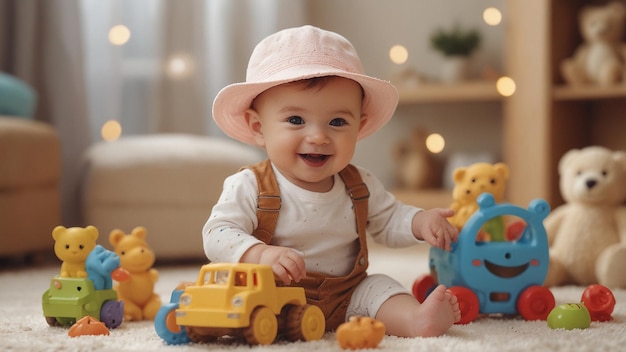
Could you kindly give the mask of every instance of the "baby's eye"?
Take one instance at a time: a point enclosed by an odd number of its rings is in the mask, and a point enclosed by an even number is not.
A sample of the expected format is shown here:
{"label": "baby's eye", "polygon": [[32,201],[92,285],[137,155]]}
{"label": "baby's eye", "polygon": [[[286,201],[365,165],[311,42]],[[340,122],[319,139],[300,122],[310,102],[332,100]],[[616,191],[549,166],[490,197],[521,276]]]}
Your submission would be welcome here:
{"label": "baby's eye", "polygon": [[288,118],[287,117],[287,122],[288,122],[292,124],[297,125],[304,124],[304,120],[299,116],[292,116]]}
{"label": "baby's eye", "polygon": [[337,126],[335,127],[343,126],[347,124],[347,122],[345,119],[341,118],[336,118],[330,121],[330,123],[331,126]]}

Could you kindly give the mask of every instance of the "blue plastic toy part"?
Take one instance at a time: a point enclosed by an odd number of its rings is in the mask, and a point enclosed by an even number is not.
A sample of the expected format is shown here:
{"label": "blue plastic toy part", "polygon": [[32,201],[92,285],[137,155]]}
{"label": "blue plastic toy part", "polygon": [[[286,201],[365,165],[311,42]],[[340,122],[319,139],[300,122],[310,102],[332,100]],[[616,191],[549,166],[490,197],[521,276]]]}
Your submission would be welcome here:
{"label": "blue plastic toy part", "polygon": [[[468,219],[461,231],[457,242],[453,243],[449,252],[434,247],[430,249],[430,267],[436,282],[451,288],[457,286],[469,289],[476,298],[467,296],[470,301],[478,300],[480,307],[479,312],[486,314],[498,313],[507,314],[520,314],[528,320],[545,319],[554,305],[554,298],[548,289],[541,287],[547,274],[549,257],[547,235],[542,222],[550,212],[549,203],[540,199],[533,200],[527,209],[504,203],[496,204],[492,194],[485,193],[476,198],[480,209]],[[494,218],[504,216],[517,219],[516,230],[519,236],[513,241],[479,241],[477,235],[484,229],[484,225]],[[526,223],[519,227],[519,222]]]}
{"label": "blue plastic toy part", "polygon": [[164,304],[159,310],[156,315],[154,321],[155,330],[158,336],[162,338],[165,343],[173,345],[177,345],[190,343],[191,341],[186,332],[185,328],[176,324],[175,313],[179,306],[179,300],[184,290],[173,290],[169,304]]}
{"label": "blue plastic toy part", "polygon": [[115,253],[106,249],[100,245],[96,245],[96,247],[91,251],[86,260],[86,270],[89,278],[93,283],[96,290],[112,289],[112,282],[111,273],[120,266],[120,257]]}

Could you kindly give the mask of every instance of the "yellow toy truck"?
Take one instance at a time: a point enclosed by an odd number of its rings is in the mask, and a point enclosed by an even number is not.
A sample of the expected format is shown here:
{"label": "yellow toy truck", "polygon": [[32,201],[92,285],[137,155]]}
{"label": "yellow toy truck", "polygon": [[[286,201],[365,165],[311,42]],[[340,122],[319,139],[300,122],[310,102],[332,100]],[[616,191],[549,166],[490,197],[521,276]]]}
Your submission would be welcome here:
{"label": "yellow toy truck", "polygon": [[320,308],[306,303],[304,289],[300,287],[277,287],[271,267],[266,265],[243,263],[214,263],[202,265],[196,282],[181,284],[172,292],[170,303],[162,306],[155,317],[155,331],[167,344],[182,344],[190,342],[211,342],[222,336],[242,336],[251,345],[259,344],[264,345],[273,343],[278,335],[284,336],[288,341],[308,341],[321,339],[325,331],[325,318]]}

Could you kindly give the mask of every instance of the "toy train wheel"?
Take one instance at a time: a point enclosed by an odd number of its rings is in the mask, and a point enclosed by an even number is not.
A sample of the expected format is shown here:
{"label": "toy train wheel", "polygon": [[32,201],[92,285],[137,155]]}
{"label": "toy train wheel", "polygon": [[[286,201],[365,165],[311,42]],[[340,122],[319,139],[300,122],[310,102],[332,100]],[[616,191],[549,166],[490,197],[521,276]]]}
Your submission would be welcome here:
{"label": "toy train wheel", "polygon": [[252,345],[268,345],[274,342],[278,332],[278,322],[274,313],[267,307],[257,307],[252,313],[250,317],[250,326],[244,329],[244,335],[248,343]]}
{"label": "toy train wheel", "polygon": [[169,303],[162,306],[157,313],[154,320],[155,330],[158,336],[160,337],[168,344],[176,345],[189,343],[191,341],[185,329],[177,324],[175,314],[176,310],[180,305],[177,303]]}
{"label": "toy train wheel", "polygon": [[412,292],[415,298],[421,303],[423,303],[428,295],[430,294],[437,284],[433,277],[430,275],[424,275],[414,281],[412,288]]}
{"label": "toy train wheel", "polygon": [[294,306],[289,309],[287,313],[286,336],[289,341],[296,341],[300,340],[305,341],[312,341],[321,339],[325,331],[325,318],[323,313],[319,307],[308,304],[307,303],[306,305]]}
{"label": "toy train wheel", "polygon": [[461,319],[454,324],[467,324],[475,320],[479,313],[480,304],[478,298],[475,293],[471,290],[465,287],[457,286],[453,286],[448,289],[457,297],[458,304],[461,312]]}
{"label": "toy train wheel", "polygon": [[549,314],[555,306],[555,300],[553,295],[549,289],[543,286],[535,285],[527,288],[520,294],[517,303],[517,309],[520,315],[526,320],[546,320]]}
{"label": "toy train wheel", "polygon": [[107,328],[112,329],[119,327],[122,323],[124,314],[123,301],[110,300],[103,303],[100,314],[100,321],[104,323]]}

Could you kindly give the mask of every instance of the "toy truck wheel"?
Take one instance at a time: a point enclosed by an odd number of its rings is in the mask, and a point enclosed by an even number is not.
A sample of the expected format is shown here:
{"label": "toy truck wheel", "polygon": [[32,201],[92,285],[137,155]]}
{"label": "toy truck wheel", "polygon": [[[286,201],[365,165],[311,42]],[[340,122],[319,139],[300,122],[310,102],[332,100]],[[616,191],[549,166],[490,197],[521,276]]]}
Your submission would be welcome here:
{"label": "toy truck wheel", "polygon": [[123,301],[110,300],[103,303],[101,309],[100,316],[100,320],[104,323],[107,328],[112,329],[116,328],[120,326],[123,320],[124,311],[123,310]]}
{"label": "toy truck wheel", "polygon": [[46,321],[48,325],[54,327],[58,327],[62,326],[61,323],[58,322],[56,318],[52,317],[45,317]]}
{"label": "toy truck wheel", "polygon": [[526,320],[546,320],[549,314],[555,306],[555,300],[553,295],[549,289],[545,287],[536,285],[526,288],[520,295],[517,302],[517,309],[520,315]]}
{"label": "toy truck wheel", "polygon": [[423,303],[430,292],[436,287],[436,283],[434,279],[431,275],[423,275],[423,276],[415,280],[412,287],[412,292],[415,298],[421,303]]}
{"label": "toy truck wheel", "polygon": [[185,329],[176,323],[175,311],[179,307],[179,303],[169,303],[162,306],[157,313],[154,320],[156,334],[163,339],[165,343],[174,345],[185,344],[191,341]]}
{"label": "toy truck wheel", "polygon": [[478,298],[474,292],[468,288],[458,286],[454,286],[449,288],[452,293],[457,297],[458,304],[461,312],[461,317],[459,321],[454,324],[467,324],[475,320],[479,313],[480,305]]}
{"label": "toy truck wheel", "polygon": [[325,318],[323,313],[319,307],[307,304],[306,305],[294,306],[289,309],[287,315],[287,319],[286,336],[289,341],[295,341],[299,340],[306,341],[320,340],[325,332]]}
{"label": "toy truck wheel", "polygon": [[273,343],[277,335],[278,329],[278,322],[276,317],[270,308],[264,307],[257,307],[252,313],[250,317],[250,326],[244,329],[244,336],[247,342],[252,345],[267,345]]}

